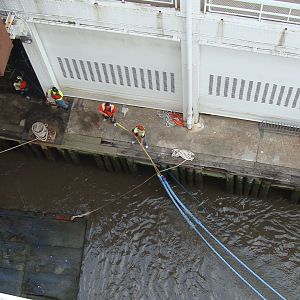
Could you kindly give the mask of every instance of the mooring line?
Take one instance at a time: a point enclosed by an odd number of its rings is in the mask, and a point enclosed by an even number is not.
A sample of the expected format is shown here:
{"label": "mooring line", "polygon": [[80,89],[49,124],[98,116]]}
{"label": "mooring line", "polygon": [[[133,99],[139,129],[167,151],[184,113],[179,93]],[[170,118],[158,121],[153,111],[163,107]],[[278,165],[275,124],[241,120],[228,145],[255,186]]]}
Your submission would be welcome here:
{"label": "mooring line", "polygon": [[37,140],[39,140],[39,138],[35,138],[35,139],[28,141],[13,147],[7,149],[2,151],[0,151],[0,154],[4,153],[17,148],[29,143],[31,143]]}

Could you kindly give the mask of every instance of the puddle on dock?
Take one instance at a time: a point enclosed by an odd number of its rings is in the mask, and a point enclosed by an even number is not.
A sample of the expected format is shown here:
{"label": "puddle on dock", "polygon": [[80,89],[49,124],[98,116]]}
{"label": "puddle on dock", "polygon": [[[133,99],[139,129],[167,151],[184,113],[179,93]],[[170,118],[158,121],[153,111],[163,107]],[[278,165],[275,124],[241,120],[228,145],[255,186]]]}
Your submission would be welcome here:
{"label": "puddle on dock", "polygon": [[[79,287],[78,299],[213,299],[257,299],[253,293],[222,264],[210,251],[184,221],[165,194],[158,181],[154,179],[132,194],[120,200],[120,195],[142,182],[153,174],[153,170],[133,175],[116,174],[99,171],[94,165],[86,163],[79,166],[70,165],[63,162],[53,163],[32,158],[16,151],[1,157],[0,164],[0,207],[52,213],[82,213],[100,206],[110,204],[89,217]],[[300,238],[299,234],[300,222],[300,206],[290,204],[280,195],[273,193],[268,200],[260,200],[228,195],[214,183],[207,183],[203,191],[197,190],[193,191],[197,199],[193,200],[177,188],[181,198],[196,212],[214,233],[232,250],[268,282],[289,299],[297,299],[300,293]],[[63,270],[50,268],[51,273],[58,275]],[[44,279],[40,276],[29,278],[33,282]],[[14,268],[21,268],[17,261]],[[21,254],[23,249],[16,248]],[[34,264],[29,266],[34,269]]]}

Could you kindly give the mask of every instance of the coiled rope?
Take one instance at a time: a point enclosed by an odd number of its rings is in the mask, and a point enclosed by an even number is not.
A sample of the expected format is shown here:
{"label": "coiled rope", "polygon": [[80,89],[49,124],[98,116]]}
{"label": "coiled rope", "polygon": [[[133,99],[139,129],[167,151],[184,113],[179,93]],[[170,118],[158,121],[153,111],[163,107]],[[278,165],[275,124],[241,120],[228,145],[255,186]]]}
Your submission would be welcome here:
{"label": "coiled rope", "polygon": [[32,131],[35,136],[35,138],[29,141],[27,141],[16,146],[0,151],[0,154],[4,153],[22,146],[33,142],[38,140],[42,141],[46,141],[48,137],[48,133],[47,124],[43,124],[42,122],[37,122],[32,125]]}
{"label": "coiled rope", "polygon": [[172,157],[180,157],[186,160],[192,161],[194,158],[194,153],[192,152],[187,150],[173,149],[172,153]]}
{"label": "coiled rope", "polygon": [[32,126],[32,131],[36,138],[42,141],[46,141],[48,137],[48,125],[41,122],[35,122]]}
{"label": "coiled rope", "polygon": [[180,115],[173,112],[163,111],[158,111],[158,116],[164,119],[164,123],[166,127],[170,127],[179,126],[183,127],[184,125],[184,121]]}

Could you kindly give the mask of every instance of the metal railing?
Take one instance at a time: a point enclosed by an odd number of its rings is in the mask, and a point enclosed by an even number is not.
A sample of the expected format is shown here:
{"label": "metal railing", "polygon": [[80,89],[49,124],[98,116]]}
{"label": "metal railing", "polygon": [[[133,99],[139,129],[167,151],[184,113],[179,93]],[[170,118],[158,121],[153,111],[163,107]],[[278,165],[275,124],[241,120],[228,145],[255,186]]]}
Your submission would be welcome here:
{"label": "metal railing", "polygon": [[217,13],[252,18],[259,20],[257,21],[266,20],[296,24],[300,24],[300,4],[284,2],[269,0],[205,0],[204,7],[204,13]]}
{"label": "metal railing", "polygon": [[119,0],[124,3],[125,2],[133,2],[138,3],[149,4],[153,6],[171,7],[178,8],[180,7],[180,0]]}

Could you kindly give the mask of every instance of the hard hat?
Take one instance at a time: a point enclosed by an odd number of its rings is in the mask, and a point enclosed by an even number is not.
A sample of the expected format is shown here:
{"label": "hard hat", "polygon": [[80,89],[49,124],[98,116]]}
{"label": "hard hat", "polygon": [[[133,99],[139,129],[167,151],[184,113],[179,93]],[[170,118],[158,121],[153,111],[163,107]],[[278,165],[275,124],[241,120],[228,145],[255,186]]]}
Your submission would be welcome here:
{"label": "hard hat", "polygon": [[139,130],[144,131],[145,129],[143,125],[138,125],[136,126]]}
{"label": "hard hat", "polygon": [[22,77],[21,76],[17,76],[17,80],[22,80]]}

